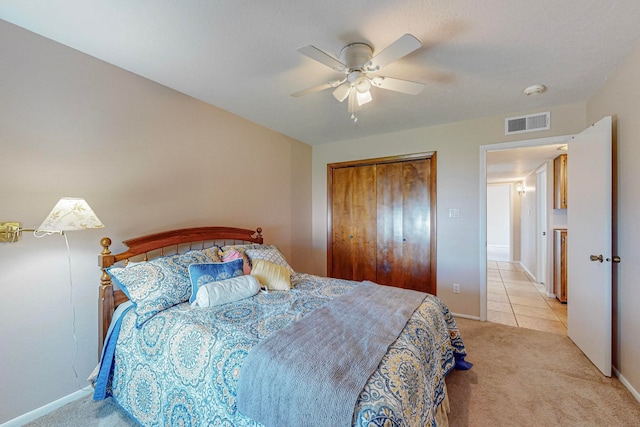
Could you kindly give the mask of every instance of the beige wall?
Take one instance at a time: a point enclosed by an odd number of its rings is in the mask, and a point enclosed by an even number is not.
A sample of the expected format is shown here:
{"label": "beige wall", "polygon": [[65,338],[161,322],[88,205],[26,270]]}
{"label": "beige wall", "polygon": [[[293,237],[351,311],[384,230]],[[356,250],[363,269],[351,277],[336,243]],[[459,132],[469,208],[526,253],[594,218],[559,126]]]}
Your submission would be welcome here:
{"label": "beige wall", "polygon": [[[526,193],[521,197],[521,212],[523,213],[521,217],[521,233],[522,239],[521,256],[520,260],[522,265],[532,276],[536,277],[538,273],[537,253],[538,243],[536,238],[537,234],[536,226],[537,224],[537,195],[538,191],[537,184],[537,177],[535,171],[525,177],[525,186],[527,189]],[[554,175],[548,173],[547,176],[551,177]]]}
{"label": "beige wall", "polygon": [[[110,236],[119,250],[123,239],[167,229],[206,225],[225,225],[252,228],[262,226],[266,242],[278,244],[294,268],[302,271],[311,269],[309,250],[311,239],[311,147],[85,55],[0,21],[0,56],[3,60],[0,82],[0,221],[19,221],[26,227],[37,227],[61,196],[85,197],[106,226],[104,230],[67,233],[72,255],[73,300],[78,350],[76,364],[80,386],[97,362],[97,291],[99,272],[96,262],[101,236]],[[18,244],[0,244],[0,347],[0,423],[40,407],[78,390],[71,364],[74,358],[73,323],[66,249],[63,237],[54,236],[38,239],[26,234]]]}
{"label": "beige wall", "polygon": [[[421,152],[437,151],[437,274],[438,294],[453,312],[473,316],[480,316],[480,286],[479,282],[480,266],[479,179],[480,145],[577,133],[585,127],[585,112],[582,103],[551,108],[551,130],[524,134],[508,138],[504,134],[504,116],[479,119],[335,143],[313,146],[313,231],[314,273],[324,274],[326,270],[327,219],[326,164],[336,162]],[[448,218],[449,208],[459,208],[460,217]],[[452,294],[452,283],[460,283],[461,294]],[[521,113],[508,114],[513,117]]]}
{"label": "beige wall", "polygon": [[[594,123],[604,116],[610,115],[614,116],[614,128],[617,133],[617,201],[614,205],[614,220],[617,220],[617,253],[623,261],[614,269],[614,279],[617,275],[617,285],[614,289],[614,363],[621,375],[621,380],[629,384],[640,393],[640,287],[639,279],[640,275],[640,194],[638,187],[640,180],[640,82],[637,78],[640,74],[640,44],[627,58],[586,103],[588,123]],[[639,393],[635,397],[640,399]]]}

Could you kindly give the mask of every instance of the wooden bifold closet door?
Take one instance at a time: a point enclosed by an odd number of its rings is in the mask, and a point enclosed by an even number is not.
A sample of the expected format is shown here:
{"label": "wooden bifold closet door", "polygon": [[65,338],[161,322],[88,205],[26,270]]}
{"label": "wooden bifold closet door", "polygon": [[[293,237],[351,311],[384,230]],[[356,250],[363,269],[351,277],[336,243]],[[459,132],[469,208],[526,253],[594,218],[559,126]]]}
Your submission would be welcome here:
{"label": "wooden bifold closet door", "polygon": [[377,283],[427,292],[436,295],[435,246],[435,152],[405,156],[332,164],[328,165],[328,225],[328,276],[354,280],[370,280]]}

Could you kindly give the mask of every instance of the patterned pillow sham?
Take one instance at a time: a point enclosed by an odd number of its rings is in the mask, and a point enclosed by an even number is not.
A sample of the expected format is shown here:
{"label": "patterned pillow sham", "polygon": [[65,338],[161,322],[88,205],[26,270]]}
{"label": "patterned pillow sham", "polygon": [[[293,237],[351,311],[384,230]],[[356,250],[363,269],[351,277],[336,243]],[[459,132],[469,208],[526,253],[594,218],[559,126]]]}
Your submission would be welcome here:
{"label": "patterned pillow sham", "polygon": [[196,300],[196,297],[199,287],[207,283],[221,281],[227,279],[244,275],[243,268],[243,259],[237,259],[228,262],[206,263],[191,264],[188,268],[191,286],[191,292],[189,302],[192,303]]}
{"label": "patterned pillow sham", "polygon": [[189,278],[188,267],[192,264],[212,262],[212,251],[193,250],[185,253],[161,257],[147,262],[141,262],[122,267],[109,267],[106,271],[134,304],[134,310],[137,316],[135,325],[139,328],[156,313],[175,305],[189,300],[191,292],[191,284]]}
{"label": "patterned pillow sham", "polygon": [[246,249],[245,251],[251,262],[253,267],[254,260],[259,259],[268,261],[275,264],[280,265],[286,268],[290,273],[294,273],[294,271],[288,263],[285,258],[276,246],[273,246],[265,248],[256,248]]}
{"label": "patterned pillow sham", "polygon": [[200,250],[194,250],[194,252],[198,252],[201,251],[210,261],[211,262],[222,262],[221,256],[220,253],[220,249],[217,245],[212,247]]}

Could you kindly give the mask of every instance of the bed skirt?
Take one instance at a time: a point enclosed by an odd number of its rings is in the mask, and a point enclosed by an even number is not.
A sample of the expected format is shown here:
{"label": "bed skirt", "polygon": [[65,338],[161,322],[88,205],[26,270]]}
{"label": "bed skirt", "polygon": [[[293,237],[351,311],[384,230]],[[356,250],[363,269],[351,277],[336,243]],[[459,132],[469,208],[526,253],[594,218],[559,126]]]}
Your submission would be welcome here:
{"label": "bed skirt", "polygon": [[437,427],[448,427],[449,425],[448,415],[450,412],[450,406],[448,396],[448,392],[445,383],[444,388],[444,398],[441,403],[436,409],[435,414],[435,422]]}

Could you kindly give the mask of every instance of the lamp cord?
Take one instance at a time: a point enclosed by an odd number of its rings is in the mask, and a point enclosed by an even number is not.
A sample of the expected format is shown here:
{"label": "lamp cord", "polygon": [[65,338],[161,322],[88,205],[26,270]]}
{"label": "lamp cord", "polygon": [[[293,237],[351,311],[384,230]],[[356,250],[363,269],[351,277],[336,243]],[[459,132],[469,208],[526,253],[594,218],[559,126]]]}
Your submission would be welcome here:
{"label": "lamp cord", "polygon": [[76,367],[76,363],[78,352],[78,342],[76,332],[76,315],[75,306],[73,300],[73,284],[71,266],[72,268],[70,247],[67,236],[63,231],[56,231],[36,230],[38,229],[32,231],[35,238],[41,238],[53,234],[59,234],[64,237],[67,250],[68,267],[69,277],[69,300],[72,310],[72,332],[74,343],[74,355],[72,364],[72,368],[78,389],[82,391],[91,391],[92,389],[91,384],[83,388],[80,384],[79,376]]}
{"label": "lamp cord", "polygon": [[67,235],[65,233],[61,233],[64,237],[67,250],[68,265],[69,279],[69,300],[72,310],[72,332],[74,343],[74,355],[72,364],[72,368],[75,378],[78,389],[84,391],[90,391],[91,387],[90,385],[85,388],[81,387],[78,373],[76,367],[76,363],[78,352],[78,341],[76,333],[76,313],[75,306],[73,300],[73,284],[71,266],[72,268],[70,247],[68,241]]}

